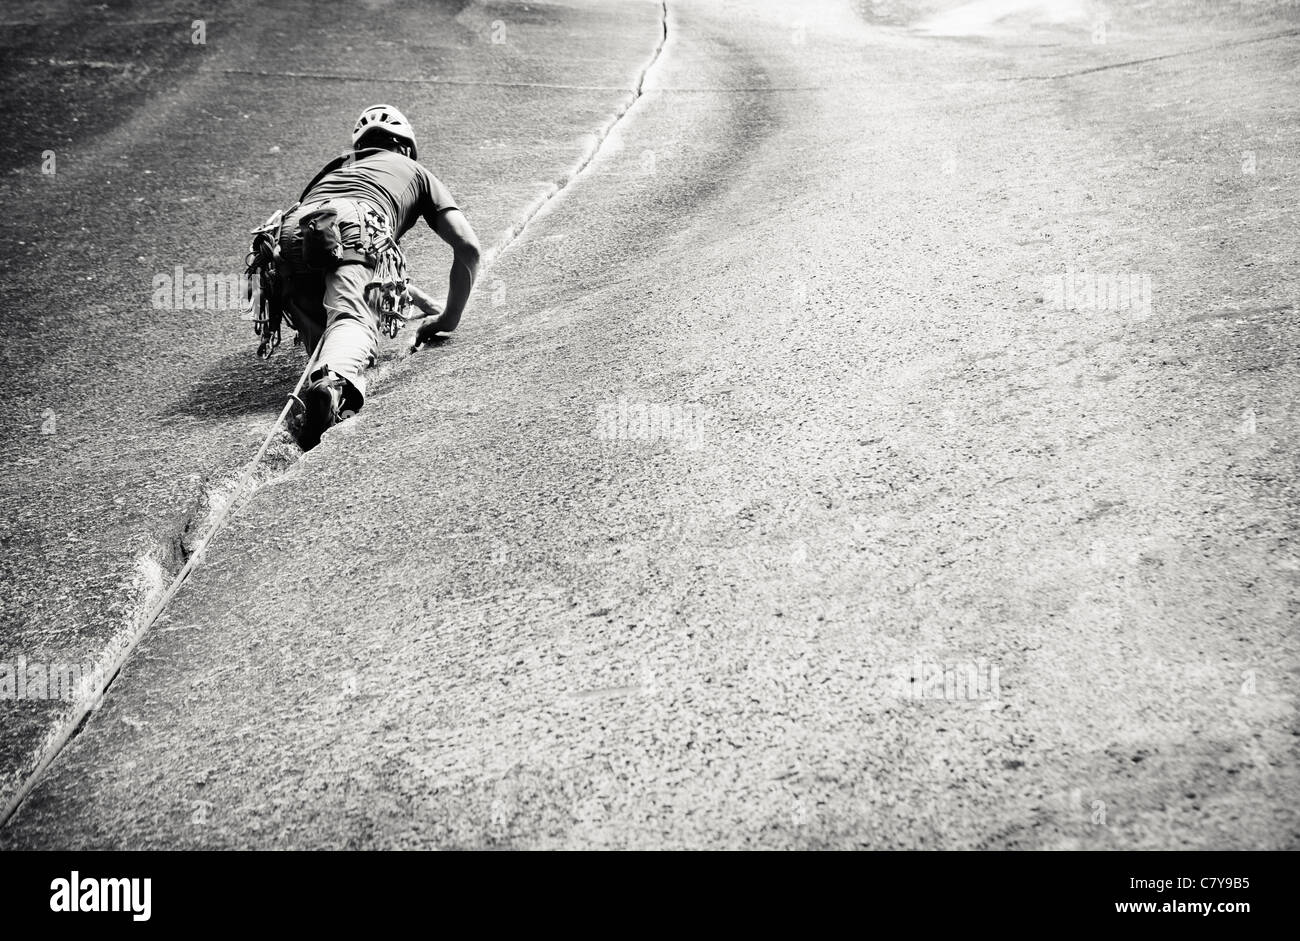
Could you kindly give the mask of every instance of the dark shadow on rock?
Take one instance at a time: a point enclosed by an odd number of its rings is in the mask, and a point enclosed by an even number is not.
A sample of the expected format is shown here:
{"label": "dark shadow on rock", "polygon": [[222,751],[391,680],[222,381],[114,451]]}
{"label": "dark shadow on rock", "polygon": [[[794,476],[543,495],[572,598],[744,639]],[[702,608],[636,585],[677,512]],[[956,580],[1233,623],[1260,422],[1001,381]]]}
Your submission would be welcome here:
{"label": "dark shadow on rock", "polygon": [[215,361],[207,371],[195,377],[188,390],[162,413],[168,416],[183,416],[195,418],[217,418],[275,412],[282,407],[306,364],[306,359],[301,347],[294,347],[287,337],[285,343],[266,361],[258,359],[252,346],[236,350]]}

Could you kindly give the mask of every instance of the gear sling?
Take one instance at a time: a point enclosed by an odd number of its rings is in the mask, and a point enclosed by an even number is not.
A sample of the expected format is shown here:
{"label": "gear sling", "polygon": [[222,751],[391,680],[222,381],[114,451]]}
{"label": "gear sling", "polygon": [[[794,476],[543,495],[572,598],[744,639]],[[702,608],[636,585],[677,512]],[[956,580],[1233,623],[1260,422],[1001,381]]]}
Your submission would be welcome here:
{"label": "gear sling", "polygon": [[[344,235],[333,200],[326,200],[298,218],[298,241],[302,257],[285,258],[279,238],[286,216],[291,216],[302,204],[301,199],[286,211],[276,211],[263,225],[253,230],[246,265],[248,311],[252,314],[255,335],[259,336],[258,356],[266,360],[280,344],[282,324],[292,270],[329,272],[345,264],[364,264],[374,269],[374,275],[364,288],[364,298],[379,320],[381,332],[393,338],[404,323],[411,302],[405,256],[393,235],[391,225],[384,215],[367,203],[361,202],[361,231]],[[304,188],[304,196],[326,175],[341,166],[349,158],[345,155],[332,161]]]}

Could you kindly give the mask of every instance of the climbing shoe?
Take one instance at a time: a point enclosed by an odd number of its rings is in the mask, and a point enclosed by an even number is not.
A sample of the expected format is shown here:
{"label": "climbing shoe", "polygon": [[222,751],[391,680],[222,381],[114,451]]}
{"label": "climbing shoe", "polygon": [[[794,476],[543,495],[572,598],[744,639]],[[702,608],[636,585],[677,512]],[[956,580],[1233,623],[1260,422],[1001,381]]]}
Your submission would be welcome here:
{"label": "climbing shoe", "polygon": [[299,434],[299,442],[304,451],[312,450],[319,443],[323,433],[338,422],[355,414],[357,405],[351,400],[356,397],[348,394],[352,389],[347,380],[329,371],[323,370],[313,375],[313,380],[302,395],[305,410]]}

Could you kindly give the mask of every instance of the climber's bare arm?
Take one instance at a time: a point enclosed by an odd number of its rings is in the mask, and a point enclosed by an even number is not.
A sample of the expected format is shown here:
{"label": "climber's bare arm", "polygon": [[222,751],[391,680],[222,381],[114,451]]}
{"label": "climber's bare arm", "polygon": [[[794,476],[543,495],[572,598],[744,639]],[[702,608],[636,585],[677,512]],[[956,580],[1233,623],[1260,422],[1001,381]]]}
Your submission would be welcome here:
{"label": "climber's bare arm", "polygon": [[[455,330],[470,296],[480,263],[480,247],[474,231],[460,210],[452,209],[437,214],[433,226],[434,230],[452,249],[454,255],[450,273],[447,300],[440,314],[420,328],[415,339],[414,348],[435,340],[437,336]],[[416,303],[424,309],[417,297]]]}

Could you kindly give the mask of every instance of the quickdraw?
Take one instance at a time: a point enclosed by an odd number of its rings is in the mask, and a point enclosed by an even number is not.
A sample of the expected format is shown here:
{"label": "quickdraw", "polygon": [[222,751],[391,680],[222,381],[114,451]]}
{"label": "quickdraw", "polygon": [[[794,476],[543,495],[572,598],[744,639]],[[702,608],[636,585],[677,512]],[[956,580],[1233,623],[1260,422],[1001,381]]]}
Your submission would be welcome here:
{"label": "quickdraw", "polygon": [[409,290],[405,255],[395,239],[385,217],[373,209],[367,208],[363,215],[367,260],[372,262],[376,276],[364,287],[364,297],[381,322],[381,332],[393,339],[408,319],[406,313],[412,302]]}
{"label": "quickdraw", "polygon": [[284,211],[276,211],[265,223],[252,231],[252,241],[246,259],[246,298],[248,305],[246,312],[253,319],[255,335],[262,338],[256,354],[262,359],[268,359],[281,342],[281,326],[283,318],[283,295],[279,279],[280,250],[279,237]]}

